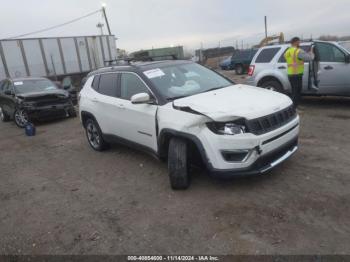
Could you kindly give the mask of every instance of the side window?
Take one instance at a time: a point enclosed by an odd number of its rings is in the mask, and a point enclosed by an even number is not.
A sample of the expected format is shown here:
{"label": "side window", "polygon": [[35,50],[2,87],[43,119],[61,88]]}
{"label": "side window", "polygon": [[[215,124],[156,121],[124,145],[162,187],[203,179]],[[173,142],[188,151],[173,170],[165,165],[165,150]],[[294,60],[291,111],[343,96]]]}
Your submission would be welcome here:
{"label": "side window", "polygon": [[[301,49],[306,52],[310,52],[311,48],[311,45],[305,45],[307,46],[303,45],[305,46],[300,46]],[[288,47],[283,53],[279,59],[279,61],[277,62],[282,63],[286,63],[286,61],[284,57],[284,55],[288,49]]]}
{"label": "side window", "polygon": [[0,81],[0,93],[1,93],[5,90],[3,89],[4,83],[5,81]]}
{"label": "side window", "polygon": [[145,84],[142,81],[137,75],[130,73],[122,73],[121,76],[121,98],[123,99],[130,100],[133,95],[140,93],[149,93],[149,91]]}
{"label": "side window", "polygon": [[256,59],[255,63],[267,63],[271,62],[271,61],[278,52],[281,49],[279,48],[267,48],[262,50]]}
{"label": "side window", "polygon": [[100,75],[96,75],[96,77],[95,75],[92,83],[92,88],[96,91],[98,91],[100,79]]}
{"label": "side window", "polygon": [[2,87],[3,91],[2,89],[3,92],[10,89],[9,81],[5,80],[3,83]]}
{"label": "side window", "polygon": [[116,73],[106,73],[108,74],[103,74],[100,76],[98,92],[104,95],[113,97],[117,97],[117,86],[118,74]]}
{"label": "side window", "polygon": [[345,54],[339,49],[335,46],[331,44],[323,43],[317,43],[317,48],[319,56],[320,61],[323,62],[338,62],[345,63]]}

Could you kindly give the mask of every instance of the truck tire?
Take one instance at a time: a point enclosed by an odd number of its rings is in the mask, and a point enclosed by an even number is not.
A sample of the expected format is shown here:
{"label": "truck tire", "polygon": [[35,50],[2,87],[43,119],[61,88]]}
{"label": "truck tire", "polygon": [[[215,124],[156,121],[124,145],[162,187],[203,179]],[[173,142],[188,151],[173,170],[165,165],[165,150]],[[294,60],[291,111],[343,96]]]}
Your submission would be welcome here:
{"label": "truck tire", "polygon": [[0,106],[0,120],[3,122],[7,122],[11,119],[10,118],[9,116],[3,108],[4,107]]}
{"label": "truck tire", "polygon": [[241,75],[244,74],[244,68],[242,64],[238,64],[235,66],[235,70],[237,75]]}
{"label": "truck tire", "polygon": [[96,121],[90,118],[86,120],[85,126],[86,136],[88,140],[89,145],[96,151],[103,151],[108,148],[108,143],[105,142],[103,138],[101,130],[99,126]]}
{"label": "truck tire", "polygon": [[168,167],[170,182],[172,189],[177,190],[183,190],[188,188],[190,184],[190,178],[188,169],[187,142],[183,139],[174,137],[170,140],[168,152]]}
{"label": "truck tire", "polygon": [[258,85],[260,86],[260,87],[270,90],[282,93],[285,93],[283,88],[281,84],[276,80],[268,80],[266,81],[265,81]]}

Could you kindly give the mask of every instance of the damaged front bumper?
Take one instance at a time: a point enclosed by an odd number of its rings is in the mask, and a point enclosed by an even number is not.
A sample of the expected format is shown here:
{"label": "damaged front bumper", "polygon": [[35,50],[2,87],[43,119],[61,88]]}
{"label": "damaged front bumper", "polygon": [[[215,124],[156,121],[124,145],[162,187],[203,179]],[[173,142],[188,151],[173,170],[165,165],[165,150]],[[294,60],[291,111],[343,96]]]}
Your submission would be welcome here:
{"label": "damaged front bumper", "polygon": [[226,136],[218,135],[205,131],[199,136],[205,150],[203,159],[206,159],[205,163],[210,174],[216,177],[226,178],[264,174],[290,157],[298,150],[299,118],[297,117],[287,124],[277,129],[262,135],[245,134],[233,136]]}
{"label": "damaged front bumper", "polygon": [[251,166],[246,168],[222,170],[213,168],[209,168],[209,172],[211,176],[223,179],[228,178],[247,176],[261,175],[266,173],[286,160],[290,157],[297,151],[298,147],[298,139],[296,138],[281,147],[266,154],[261,157]]}
{"label": "damaged front bumper", "polygon": [[51,105],[39,106],[25,105],[19,106],[19,108],[25,111],[30,119],[41,120],[39,119],[55,118],[68,116],[68,112],[71,110],[74,110],[73,104],[70,102],[66,102],[68,103],[60,104],[55,104]]}

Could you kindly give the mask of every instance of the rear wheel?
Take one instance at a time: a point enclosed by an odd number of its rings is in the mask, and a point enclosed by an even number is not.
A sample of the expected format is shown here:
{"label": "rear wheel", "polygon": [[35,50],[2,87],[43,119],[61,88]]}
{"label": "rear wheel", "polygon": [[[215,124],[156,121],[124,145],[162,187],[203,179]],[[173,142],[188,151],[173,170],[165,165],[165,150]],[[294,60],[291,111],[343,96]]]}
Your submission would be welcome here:
{"label": "rear wheel", "polygon": [[177,190],[183,190],[188,188],[190,184],[189,167],[187,152],[187,142],[183,139],[174,137],[170,141],[169,145],[168,158],[168,167],[170,182],[172,189]]}
{"label": "rear wheel", "polygon": [[274,80],[269,80],[267,81],[266,81],[260,84],[259,86],[266,89],[273,91],[280,92],[280,93],[284,93],[284,91],[282,86],[278,81]]}
{"label": "rear wheel", "polygon": [[244,69],[243,65],[239,64],[235,66],[235,70],[237,75],[242,75],[244,73]]}
{"label": "rear wheel", "polygon": [[21,128],[24,128],[29,122],[29,120],[28,115],[26,111],[22,109],[16,109],[14,115],[14,121],[17,126]]}
{"label": "rear wheel", "polygon": [[106,149],[108,145],[103,139],[101,130],[100,129],[98,125],[95,120],[89,119],[88,118],[85,125],[86,135],[89,143],[92,148],[97,151],[102,151]]}
{"label": "rear wheel", "polygon": [[0,106],[0,119],[2,122],[6,122],[10,120],[10,118],[6,112],[4,110],[2,106]]}

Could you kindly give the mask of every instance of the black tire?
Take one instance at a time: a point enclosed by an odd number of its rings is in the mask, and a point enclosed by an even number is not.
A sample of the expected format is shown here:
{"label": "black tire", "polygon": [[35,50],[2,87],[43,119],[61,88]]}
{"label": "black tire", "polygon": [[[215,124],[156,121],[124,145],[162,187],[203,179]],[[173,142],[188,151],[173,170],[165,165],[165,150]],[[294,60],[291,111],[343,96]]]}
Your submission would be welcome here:
{"label": "black tire", "polygon": [[188,161],[187,150],[187,142],[183,139],[174,137],[170,140],[168,152],[168,169],[171,187],[175,190],[183,190],[187,189],[190,185],[189,165]]}
{"label": "black tire", "polygon": [[237,75],[243,75],[244,73],[244,69],[243,65],[239,64],[235,66],[235,71]]}
{"label": "black tire", "polygon": [[30,122],[29,119],[29,118],[25,110],[21,109],[16,109],[14,113],[14,117],[13,118],[15,123],[18,127],[23,128]]}
{"label": "black tire", "polygon": [[270,90],[282,93],[285,93],[283,88],[281,84],[276,80],[268,80],[266,81],[265,81],[258,85],[260,86],[260,87]]}
{"label": "black tire", "polygon": [[0,106],[0,120],[3,122],[8,122],[10,119],[9,115],[7,113],[3,108],[4,107]]}
{"label": "black tire", "polygon": [[77,117],[77,114],[74,108],[75,107],[73,107],[69,109],[68,112],[69,117],[73,118]]}
{"label": "black tire", "polygon": [[93,149],[96,151],[103,151],[108,148],[108,143],[105,142],[103,138],[101,130],[99,126],[96,121],[92,119],[88,119],[87,121],[86,119],[85,127],[86,135],[88,142],[92,149]]}

